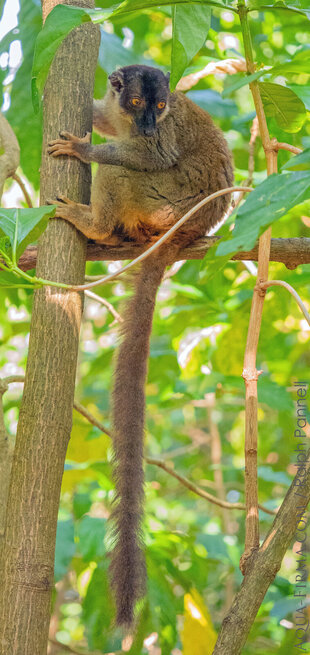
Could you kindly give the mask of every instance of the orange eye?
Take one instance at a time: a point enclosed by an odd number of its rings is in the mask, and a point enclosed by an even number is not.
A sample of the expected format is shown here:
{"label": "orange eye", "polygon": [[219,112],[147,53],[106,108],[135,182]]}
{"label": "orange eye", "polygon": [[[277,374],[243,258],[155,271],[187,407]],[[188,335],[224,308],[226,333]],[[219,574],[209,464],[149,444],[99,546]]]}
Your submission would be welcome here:
{"label": "orange eye", "polygon": [[157,105],[158,109],[165,109],[163,108],[167,105],[166,104],[164,101],[160,101]]}
{"label": "orange eye", "polygon": [[137,97],[133,97],[132,99],[131,97],[131,104],[135,106],[139,106],[141,103],[141,99]]}

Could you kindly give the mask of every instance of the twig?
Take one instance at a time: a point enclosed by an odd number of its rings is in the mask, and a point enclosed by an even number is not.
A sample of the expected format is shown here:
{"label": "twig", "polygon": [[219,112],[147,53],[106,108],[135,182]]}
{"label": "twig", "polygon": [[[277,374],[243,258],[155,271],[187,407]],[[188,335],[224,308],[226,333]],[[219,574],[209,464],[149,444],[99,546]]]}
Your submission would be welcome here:
{"label": "twig", "polygon": [[268,281],[259,283],[259,289],[265,290],[269,287],[274,286],[281,286],[288,290],[295,299],[298,305],[310,326],[310,315],[300,297],[296,291],[291,285],[284,281],[280,280],[272,280]]}
{"label": "twig", "polygon": [[12,129],[6,118],[0,113],[0,144],[4,152],[0,155],[0,201],[2,196],[4,183],[7,178],[12,176],[19,164],[20,150],[18,142]]}
{"label": "twig", "polygon": [[290,144],[289,144],[282,142],[278,142],[276,138],[272,138],[271,141],[272,149],[277,151],[281,149],[286,150],[296,155],[301,153],[303,149],[301,149]]}
{"label": "twig", "polygon": [[[286,239],[280,238],[271,240],[271,249],[270,260],[282,263],[290,270],[296,268],[298,265],[310,263],[310,238],[304,237],[299,238],[298,237]],[[148,246],[134,243],[124,242],[116,246],[110,246],[94,243],[87,243],[87,261],[115,261],[132,259],[145,250]],[[181,249],[177,260],[202,259],[210,248],[219,241],[220,237],[215,235],[211,237],[204,237],[195,241],[184,249]],[[36,265],[37,247],[29,245],[19,260],[18,264],[21,270],[26,271],[34,269]],[[231,260],[243,260],[258,261],[258,243],[251,251],[240,251],[232,256]],[[95,276],[97,280],[101,276]]]}
{"label": "twig", "polygon": [[251,136],[249,144],[249,149],[248,172],[248,177],[246,183],[247,186],[251,186],[253,182],[253,177],[255,165],[255,145],[257,137],[259,133],[259,125],[258,120],[256,115],[253,120],[250,132]]}
{"label": "twig", "polygon": [[15,172],[12,176],[11,174],[12,179],[14,179],[20,187],[23,193],[27,204],[29,208],[32,208],[33,206],[32,201],[29,194],[23,181],[17,173]]}
{"label": "twig", "polygon": [[74,408],[82,415],[92,424],[96,427],[102,432],[110,437],[111,437],[111,433],[110,430],[105,427],[103,423],[96,419],[93,414],[92,414],[82,405],[77,401],[75,400],[73,404]]}
{"label": "twig", "polygon": [[[254,289],[249,324],[244,361],[243,375],[246,391],[245,418],[245,485],[247,513],[246,518],[246,526],[245,549],[240,562],[241,573],[246,573],[247,562],[252,553],[259,548],[258,488],[257,467],[257,411],[258,407],[257,392],[257,379],[261,372],[256,369],[256,358],[262,315],[264,299],[265,294],[258,290],[258,284]],[[254,81],[250,85],[258,121],[260,134],[266,157],[268,175],[277,172],[277,154],[271,143],[258,83]],[[248,74],[253,74],[255,70],[251,38],[248,22],[245,0],[239,0],[238,9],[244,46]],[[270,253],[271,231],[269,227],[259,240],[259,248],[257,282],[265,282],[268,278],[268,269]]]}
{"label": "twig", "polygon": [[[178,473],[170,466],[160,459],[151,458],[146,456],[145,461],[149,464],[154,465],[162,469],[170,475],[175,478],[184,486],[196,494],[216,505],[222,508],[229,509],[245,510],[246,506],[241,503],[233,503],[226,501],[220,499],[207,492],[184,476]],[[259,504],[259,508],[267,514],[274,515],[278,512],[274,510],[270,510]]]}
{"label": "twig", "polygon": [[123,320],[123,319],[117,311],[110,302],[96,294],[88,290],[85,290],[85,295],[90,298],[100,303],[106,307],[111,313],[114,316],[115,320],[122,324]]}

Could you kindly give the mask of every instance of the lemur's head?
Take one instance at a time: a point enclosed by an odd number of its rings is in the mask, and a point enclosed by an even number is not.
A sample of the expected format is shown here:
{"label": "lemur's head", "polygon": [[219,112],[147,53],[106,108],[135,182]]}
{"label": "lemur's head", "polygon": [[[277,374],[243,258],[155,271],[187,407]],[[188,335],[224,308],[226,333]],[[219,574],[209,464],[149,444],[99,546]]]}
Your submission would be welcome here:
{"label": "lemur's head", "polygon": [[123,116],[131,120],[134,130],[137,134],[147,137],[153,136],[156,130],[157,123],[162,120],[167,114],[169,110],[169,99],[170,95],[169,84],[169,74],[165,75],[161,70],[155,68],[142,65],[131,65],[119,69],[112,73],[109,77],[111,91],[114,97],[118,102]]}

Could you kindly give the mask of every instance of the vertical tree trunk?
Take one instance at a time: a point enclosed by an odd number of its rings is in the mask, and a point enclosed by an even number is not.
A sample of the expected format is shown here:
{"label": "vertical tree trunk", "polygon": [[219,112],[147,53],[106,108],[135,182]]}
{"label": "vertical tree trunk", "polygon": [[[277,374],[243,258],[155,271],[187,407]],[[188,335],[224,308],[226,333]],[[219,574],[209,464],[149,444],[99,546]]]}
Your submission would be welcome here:
{"label": "vertical tree trunk", "polygon": [[[46,287],[35,292],[24,394],[20,414],[11,478],[5,535],[2,552],[0,607],[0,655],[42,655],[46,654],[54,563],[54,554],[58,507],[64,461],[70,435],[79,334],[83,301],[81,294]],[[51,67],[44,95],[44,132],[41,174],[41,202],[60,193],[82,203],[89,203],[90,167],[76,160],[67,158],[49,159],[46,153],[46,146],[49,140],[58,136],[59,130],[66,129],[81,136],[91,130],[93,83],[99,43],[98,28],[88,23],[71,33],[60,48]],[[37,275],[49,279],[77,284],[83,282],[85,263],[85,238],[67,222],[53,218],[38,245]],[[44,17],[57,1],[43,0]],[[93,6],[92,0],[73,1],[69,3],[87,7]]]}

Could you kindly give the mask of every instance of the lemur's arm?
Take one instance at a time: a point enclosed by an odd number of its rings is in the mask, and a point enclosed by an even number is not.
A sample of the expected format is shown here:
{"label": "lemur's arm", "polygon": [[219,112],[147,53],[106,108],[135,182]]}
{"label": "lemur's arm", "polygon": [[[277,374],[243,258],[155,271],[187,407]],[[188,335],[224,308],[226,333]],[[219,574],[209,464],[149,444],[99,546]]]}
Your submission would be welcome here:
{"label": "lemur's arm", "polygon": [[112,143],[107,143],[100,145],[91,145],[90,140],[92,136],[88,132],[85,137],[81,138],[75,136],[63,130],[60,134],[62,138],[54,140],[49,143],[48,153],[55,157],[62,155],[74,156],[86,163],[95,162],[102,164],[121,166],[134,170],[152,172],[166,170],[174,166],[178,159],[178,153],[176,148],[173,143],[168,146],[166,140],[160,141],[160,137],[156,135],[153,137],[133,137],[127,142],[124,140]]}

